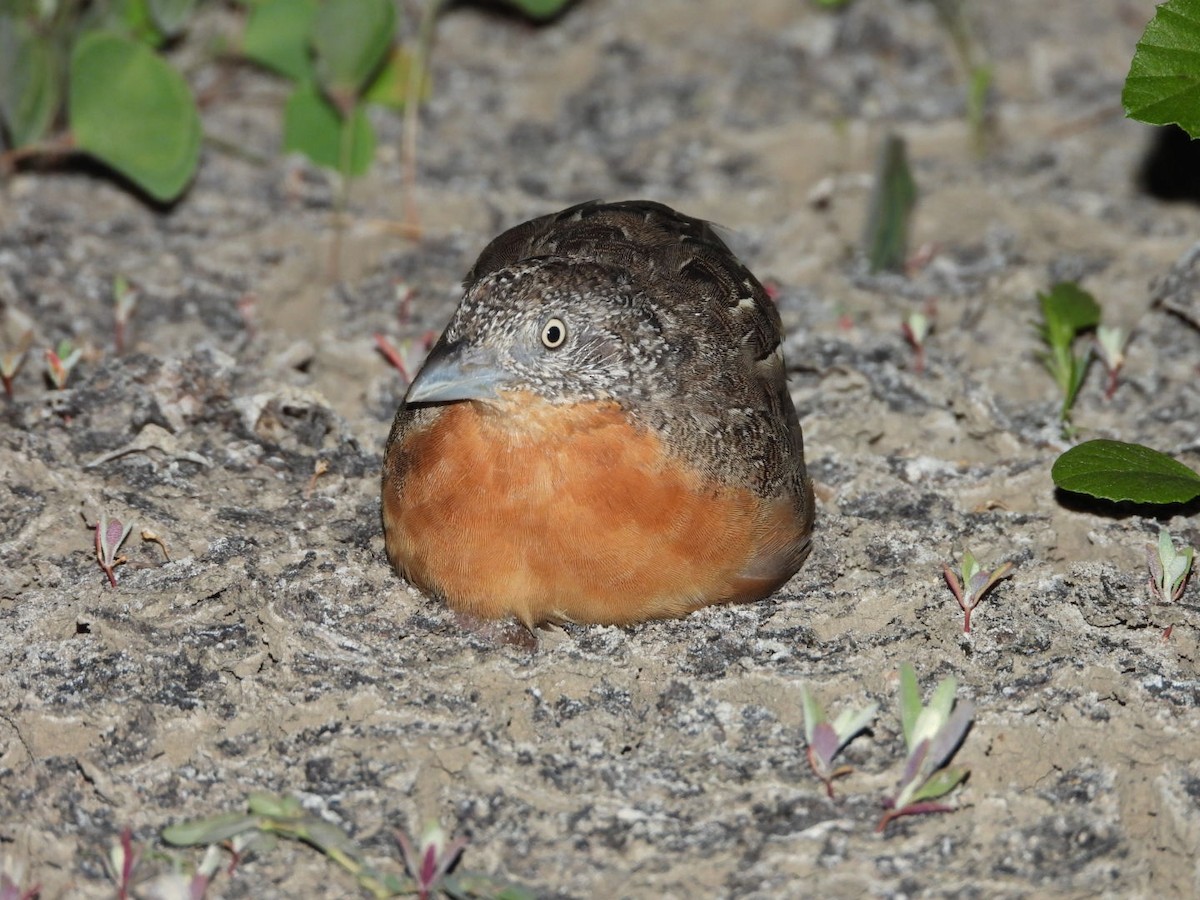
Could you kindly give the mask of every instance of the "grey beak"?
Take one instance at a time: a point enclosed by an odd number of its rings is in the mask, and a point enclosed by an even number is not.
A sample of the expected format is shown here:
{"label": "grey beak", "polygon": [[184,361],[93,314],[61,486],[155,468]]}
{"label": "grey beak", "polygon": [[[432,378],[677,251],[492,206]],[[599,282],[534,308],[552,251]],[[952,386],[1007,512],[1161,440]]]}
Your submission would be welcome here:
{"label": "grey beak", "polygon": [[495,399],[511,376],[501,368],[493,351],[456,342],[450,343],[439,342],[431,351],[407,391],[404,403],[424,403]]}

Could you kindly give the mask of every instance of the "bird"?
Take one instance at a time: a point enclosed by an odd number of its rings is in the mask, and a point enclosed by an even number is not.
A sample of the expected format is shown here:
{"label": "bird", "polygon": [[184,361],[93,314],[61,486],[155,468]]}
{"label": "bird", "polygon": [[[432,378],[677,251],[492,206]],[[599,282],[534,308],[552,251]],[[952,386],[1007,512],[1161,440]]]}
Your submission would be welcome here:
{"label": "bird", "polygon": [[408,388],[388,435],[383,464],[381,512],[387,558],[405,580],[471,620],[507,620],[530,630],[569,623],[619,625],[682,617],[709,605],[762,600],[787,582],[809,556],[814,515],[813,486],[806,469],[801,426],[787,386],[779,313],[766,291],[709,224],[653,201],[586,202],[515,226],[489,242],[466,277],[461,302]]}

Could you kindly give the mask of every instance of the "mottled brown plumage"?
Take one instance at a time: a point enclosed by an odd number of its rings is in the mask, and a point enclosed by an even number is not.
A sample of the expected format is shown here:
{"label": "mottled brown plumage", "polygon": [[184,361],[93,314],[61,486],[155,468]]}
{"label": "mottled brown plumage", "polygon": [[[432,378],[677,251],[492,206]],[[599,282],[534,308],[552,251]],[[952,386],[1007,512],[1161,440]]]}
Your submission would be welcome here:
{"label": "mottled brown plumage", "polygon": [[653,202],[586,203],[516,226],[490,243],[468,275],[461,304],[411,386],[389,436],[383,475],[383,518],[388,559],[413,583],[460,611],[486,618],[514,617],[529,626],[551,621],[622,623],[682,615],[712,603],[760,600],[797,572],[809,552],[813,505],[799,423],[787,389],[778,313],[762,287],[707,224]]}

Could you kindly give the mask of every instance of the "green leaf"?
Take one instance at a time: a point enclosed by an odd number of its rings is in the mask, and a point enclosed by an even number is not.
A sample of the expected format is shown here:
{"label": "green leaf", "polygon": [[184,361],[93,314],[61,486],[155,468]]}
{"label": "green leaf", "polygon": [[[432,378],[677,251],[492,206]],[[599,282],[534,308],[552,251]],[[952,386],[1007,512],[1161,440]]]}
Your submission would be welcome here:
{"label": "green leaf", "polygon": [[162,840],[176,846],[215,844],[257,827],[257,817],[243,813],[230,813],[209,818],[181,823],[167,827],[161,832]]}
{"label": "green leaf", "polygon": [[247,802],[251,813],[257,815],[275,819],[296,819],[304,816],[304,810],[299,800],[292,796],[279,796],[262,792],[254,792],[248,798]]}
{"label": "green leaf", "polygon": [[[351,118],[345,122],[329,102],[312,83],[299,85],[286,103],[284,115],[284,150],[300,152],[318,165],[353,176],[360,176],[368,170],[373,157],[375,142],[373,130],[361,108],[356,108]],[[348,142],[348,166],[342,166],[343,138]]]}
{"label": "green leaf", "polygon": [[975,713],[974,705],[969,700],[963,700],[955,704],[953,711],[943,723],[930,742],[927,756],[923,763],[927,770],[938,770],[952,757],[970,729]]}
{"label": "green leaf", "polygon": [[508,4],[530,18],[537,19],[548,19],[558,14],[569,4],[570,0],[505,0]]}
{"label": "green leaf", "polygon": [[817,700],[805,686],[800,686],[806,743],[811,745],[813,741],[813,732],[817,724],[826,721],[825,713]]}
{"label": "green leaf", "polygon": [[931,775],[916,791],[912,793],[909,802],[917,802],[936,799],[945,795],[964,780],[969,773],[969,769],[955,766],[941,769]]}
{"label": "green leaf", "polygon": [[981,567],[969,549],[964,549],[960,568],[962,581],[962,585],[969,586],[975,575],[980,571]]}
{"label": "green leaf", "polygon": [[1127,116],[1154,125],[1178,124],[1193,138],[1200,137],[1200,0],[1170,0],[1159,6],[1138,43],[1124,87],[1122,100]]}
{"label": "green leaf", "polygon": [[[385,63],[364,93],[363,99],[368,102],[377,103],[399,110],[403,108],[407,100],[408,82],[413,75],[414,59],[402,47],[392,47]],[[427,71],[418,92],[418,100],[423,102],[428,99],[430,92],[430,79]]]}
{"label": "green leaf", "polygon": [[896,135],[888,135],[881,149],[863,242],[866,255],[872,272],[888,269],[902,271],[907,255],[909,219],[916,202],[916,186],[907,162],[905,141]]}
{"label": "green leaf", "polygon": [[35,34],[24,21],[0,15],[0,126],[9,147],[22,147],[36,142],[45,134],[59,105],[61,90],[53,49],[48,40]]}
{"label": "green leaf", "polygon": [[345,831],[337,826],[308,815],[296,831],[296,836],[314,846],[323,853],[340,852],[356,859],[361,858],[362,852]]}
{"label": "green leaf", "polygon": [[877,712],[878,704],[873,703],[859,710],[847,709],[838,714],[832,726],[839,740],[839,749],[846,744],[859,733],[869,727]]}
{"label": "green leaf", "polygon": [[190,91],[182,76],[141,43],[114,34],[101,32],[87,35],[75,46],[70,65],[69,121],[76,148],[91,155],[124,175],[161,202],[176,198],[192,178],[198,164],[201,133],[199,117]]}
{"label": "green leaf", "polygon": [[345,112],[381,64],[394,36],[395,14],[392,0],[326,0],[318,8],[312,27],[311,40],[316,59],[317,77],[324,90],[331,95],[339,109]]}
{"label": "green leaf", "polygon": [[154,23],[161,32],[170,38],[179,34],[194,11],[196,0],[148,0],[149,12]]}
{"label": "green leaf", "polygon": [[1185,465],[1159,452],[1141,445],[1101,439],[1083,443],[1064,452],[1055,462],[1050,473],[1057,487],[1107,500],[1154,504],[1186,503],[1200,495],[1200,475]]}
{"label": "green leaf", "polygon": [[1067,335],[1072,338],[1079,332],[1096,326],[1100,323],[1101,309],[1091,294],[1072,282],[1061,282],[1054,285],[1048,293],[1039,294],[1044,319],[1048,327],[1055,330],[1056,336]]}
{"label": "green leaf", "polygon": [[263,66],[299,82],[313,79],[313,69],[309,41],[317,6],[316,0],[267,0],[261,4],[253,7],[248,17],[242,43],[242,52],[246,57]]}
{"label": "green leaf", "polygon": [[949,717],[954,704],[954,698],[957,687],[957,683],[955,677],[951,675],[942,680],[935,689],[928,706],[937,715],[939,722],[938,730]]}

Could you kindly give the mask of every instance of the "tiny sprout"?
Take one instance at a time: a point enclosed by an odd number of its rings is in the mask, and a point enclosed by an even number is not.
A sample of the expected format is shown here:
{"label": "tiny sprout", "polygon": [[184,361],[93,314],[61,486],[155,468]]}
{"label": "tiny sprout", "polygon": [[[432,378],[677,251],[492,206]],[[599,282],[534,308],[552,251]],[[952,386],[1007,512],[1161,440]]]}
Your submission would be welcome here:
{"label": "tiny sprout", "polygon": [[947,565],[943,565],[943,575],[964,614],[963,634],[970,633],[971,614],[994,585],[1011,574],[1013,563],[1007,562],[989,572],[983,570],[969,550],[964,550],[961,565],[961,578]]}
{"label": "tiny sprout", "polygon": [[171,561],[169,550],[162,537],[155,532],[149,529],[141,529],[140,534],[142,541],[156,543],[162,551],[167,562]]}
{"label": "tiny sprout", "polygon": [[141,858],[142,848],[133,846],[131,829],[127,827],[122,831],[119,843],[112,846],[105,862],[109,875],[116,886],[118,900],[127,900],[130,896],[133,874]]}
{"label": "tiny sprout", "polygon": [[968,700],[955,704],[956,679],[950,675],[938,684],[928,706],[922,706],[915,673],[911,664],[904,663],[900,671],[900,714],[907,752],[905,767],[896,795],[884,802],[886,809],[876,829],[881,833],[891,821],[902,816],[946,812],[953,808],[935,801],[947,794],[967,777],[969,769],[947,765],[966,735],[974,716],[974,707]]}
{"label": "tiny sprout", "polygon": [[48,373],[56,389],[63,390],[69,378],[71,371],[81,358],[82,352],[79,348],[75,348],[70,341],[63,339],[56,349],[49,349],[45,351]]}
{"label": "tiny sprout", "polygon": [[396,831],[396,838],[401,848],[406,866],[415,883],[419,900],[427,900],[437,888],[440,881],[449,871],[467,844],[467,838],[457,837],[447,843],[448,834],[436,823],[428,826],[422,836],[419,848],[415,851],[407,836],[402,832]]}
{"label": "tiny sprout", "polygon": [[801,694],[808,759],[815,775],[822,781],[830,798],[834,796],[832,783],[834,779],[850,773],[851,767],[847,765],[833,768],[833,759],[854,737],[869,727],[878,709],[878,704],[872,704],[860,710],[843,710],[831,724],[828,720],[823,709],[805,686],[801,686]]}
{"label": "tiny sprout", "polygon": [[135,308],[140,297],[140,290],[123,276],[118,274],[114,279],[113,286],[115,334],[115,347],[118,355],[124,353],[128,322]]}
{"label": "tiny sprout", "polygon": [[401,349],[397,349],[383,333],[375,333],[374,338],[377,349],[385,358],[400,374],[406,385],[411,383],[411,370],[418,366],[421,358],[427,354],[437,339],[437,332],[427,331],[419,343],[423,354],[418,356],[411,340],[404,341]]}
{"label": "tiny sprout", "polygon": [[1071,282],[1057,283],[1048,293],[1038,295],[1043,318],[1039,331],[1047,349],[1041,356],[1042,361],[1057,383],[1062,397],[1059,418],[1064,437],[1072,436],[1071,412],[1091,362],[1093,353],[1090,345],[1077,355],[1072,344],[1080,333],[1098,327],[1100,320],[1100,308],[1092,295]]}
{"label": "tiny sprout", "polygon": [[118,586],[114,570],[116,566],[127,562],[126,556],[117,556],[119,549],[132,530],[132,525],[125,526],[119,519],[109,520],[105,513],[101,513],[95,528],[95,552],[99,564],[108,577],[110,584],[114,589]]}
{"label": "tiny sprout", "polygon": [[[435,826],[424,834],[418,853],[414,851],[406,836],[398,833],[397,838],[412,877],[404,878],[374,869],[365,861],[363,851],[343,829],[307,812],[297,798],[255,793],[248,798],[247,811],[220,814],[206,819],[178,823],[163,830],[161,836],[166,843],[176,846],[222,845],[232,854],[234,866],[246,852],[263,853],[270,851],[280,838],[301,842],[314,848],[355,877],[361,887],[377,898],[416,895],[428,899],[437,890],[449,897],[505,898],[509,900],[532,900],[533,895],[514,885],[503,885],[485,875],[460,871],[449,875],[466,843],[465,837],[446,842],[446,833]],[[210,850],[196,875],[210,877]],[[193,892],[188,900],[195,900],[199,895]]]}
{"label": "tiny sprout", "polygon": [[22,336],[15,349],[7,350],[0,355],[0,380],[2,380],[5,394],[10,401],[13,397],[13,380],[23,364],[28,350],[33,341],[33,332],[27,330]]}
{"label": "tiny sprout", "polygon": [[318,459],[314,464],[313,472],[307,484],[303,494],[306,499],[310,498],[316,489],[316,483],[320,476],[328,472],[330,465],[327,459]]}
{"label": "tiny sprout", "polygon": [[1169,532],[1164,529],[1159,532],[1157,545],[1147,545],[1147,556],[1150,573],[1150,590],[1162,602],[1178,601],[1183,594],[1191,572],[1194,554],[1193,548],[1187,547],[1181,552],[1176,550]]}
{"label": "tiny sprout", "polygon": [[374,337],[377,349],[400,374],[406,384],[411,383],[411,377],[402,354],[383,333],[376,333]]}
{"label": "tiny sprout", "polygon": [[206,894],[211,883],[221,866],[222,859],[221,850],[217,845],[209,845],[194,873],[188,875],[183,869],[179,860],[172,857],[174,865],[173,871],[157,876],[139,886],[139,895],[154,900],[201,900]]}
{"label": "tiny sprout", "polygon": [[901,326],[904,335],[914,352],[914,371],[920,373],[924,371],[925,361],[924,341],[932,329],[932,320],[924,312],[911,312]]}
{"label": "tiny sprout", "polygon": [[1119,327],[1111,327],[1103,325],[1098,325],[1096,335],[1098,354],[1106,368],[1108,378],[1104,398],[1110,401],[1117,390],[1119,373],[1125,362],[1124,348],[1128,338]]}

